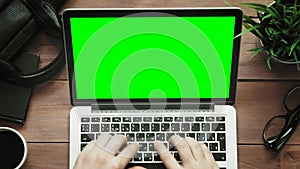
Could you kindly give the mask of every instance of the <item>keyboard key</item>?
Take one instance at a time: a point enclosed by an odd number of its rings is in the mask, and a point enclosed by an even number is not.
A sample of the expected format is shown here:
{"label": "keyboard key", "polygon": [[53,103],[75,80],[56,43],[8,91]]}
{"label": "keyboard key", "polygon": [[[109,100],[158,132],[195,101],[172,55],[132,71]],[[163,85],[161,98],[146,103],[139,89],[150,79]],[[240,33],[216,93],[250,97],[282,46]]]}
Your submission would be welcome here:
{"label": "keyboard key", "polygon": [[121,122],[121,117],[113,117],[112,120],[112,122]]}
{"label": "keyboard key", "polygon": [[220,149],[220,151],[226,151],[226,144],[225,133],[217,133],[217,141],[219,141]]}
{"label": "keyboard key", "polygon": [[139,151],[147,151],[147,143],[139,143]]}
{"label": "keyboard key", "polygon": [[204,117],[195,117],[195,121],[199,122],[203,122],[204,121]]}
{"label": "keyboard key", "polygon": [[185,117],[185,121],[188,122],[193,122],[194,121],[194,117]]}
{"label": "keyboard key", "polygon": [[150,131],[150,124],[141,124],[141,131],[146,132],[146,131]]}
{"label": "keyboard key", "polygon": [[153,133],[146,133],[146,140],[149,141],[155,141],[155,134]]}
{"label": "keyboard key", "polygon": [[83,145],[82,143],[80,147],[81,151],[82,151],[87,144],[85,143]]}
{"label": "keyboard key", "polygon": [[123,122],[131,122],[131,117],[123,117]]}
{"label": "keyboard key", "polygon": [[135,134],[133,133],[126,133],[126,137],[128,142],[136,141],[135,140]]}
{"label": "keyboard key", "polygon": [[88,117],[82,117],[81,120],[81,122],[90,122],[90,118]]}
{"label": "keyboard key", "polygon": [[136,141],[144,141],[145,139],[145,133],[136,133]]}
{"label": "keyboard key", "polygon": [[179,154],[177,152],[173,154],[175,159],[178,161],[181,161]]}
{"label": "keyboard key", "polygon": [[216,117],[216,121],[225,121],[225,117],[223,116],[221,117]]}
{"label": "keyboard key", "polygon": [[205,133],[197,133],[197,141],[205,141]]}
{"label": "keyboard key", "polygon": [[226,154],[224,153],[212,153],[216,161],[226,161]]}
{"label": "keyboard key", "polygon": [[187,132],[186,137],[190,137],[194,139],[196,138],[195,135],[195,133],[188,133]]}
{"label": "keyboard key", "polygon": [[162,122],[163,120],[163,118],[161,117],[154,117],[154,120],[152,121],[157,122]]}
{"label": "keyboard key", "polygon": [[164,121],[167,122],[172,122],[173,121],[173,117],[164,117]]}
{"label": "keyboard key", "polygon": [[154,143],[149,143],[148,150],[151,151],[155,151],[154,147]]}
{"label": "keyboard key", "polygon": [[93,117],[92,120],[92,122],[100,122],[100,117]]}
{"label": "keyboard key", "polygon": [[100,125],[98,124],[91,124],[91,132],[99,132],[100,130]]}
{"label": "keyboard key", "polygon": [[108,124],[101,124],[101,132],[109,132],[110,130],[110,125]]}
{"label": "keyboard key", "polygon": [[160,131],[160,124],[158,123],[155,123],[151,124],[151,131]]}
{"label": "keyboard key", "polygon": [[225,123],[212,123],[212,131],[225,131]]}
{"label": "keyboard key", "polygon": [[161,161],[160,156],[159,158],[159,154],[155,153],[154,153],[153,157],[154,155],[154,161]]}
{"label": "keyboard key", "polygon": [[121,124],[121,131],[124,132],[129,132],[130,130],[130,124],[126,124],[125,123]]}
{"label": "keyboard key", "polygon": [[144,153],[144,161],[152,161],[153,160],[153,156],[152,153]]}
{"label": "keyboard key", "polygon": [[190,124],[188,123],[182,123],[181,126],[181,131],[190,131]]}
{"label": "keyboard key", "polygon": [[143,117],[143,122],[152,122],[152,117]]}
{"label": "keyboard key", "polygon": [[171,131],[180,131],[180,124],[178,123],[172,123],[171,126]]}
{"label": "keyboard key", "polygon": [[97,133],[95,138],[97,139],[101,134],[99,133]]}
{"label": "keyboard key", "polygon": [[142,122],[142,117],[133,117],[133,122]]}
{"label": "keyboard key", "polygon": [[109,117],[102,117],[102,122],[111,122],[111,118]]}
{"label": "keyboard key", "polygon": [[169,144],[169,151],[172,152],[176,151],[177,152],[176,146],[175,148],[172,144]]}
{"label": "keyboard key", "polygon": [[207,133],[207,141],[215,141],[215,133]]}
{"label": "keyboard key", "polygon": [[143,156],[142,153],[136,153],[133,158],[135,162],[136,161],[142,161]]}
{"label": "keyboard key", "polygon": [[220,141],[225,140],[225,133],[217,133],[217,141]]}
{"label": "keyboard key", "polygon": [[202,131],[210,131],[210,124],[208,123],[202,123]]}
{"label": "keyboard key", "polygon": [[161,131],[170,131],[170,124],[168,123],[162,123],[161,126]]}
{"label": "keyboard key", "polygon": [[156,140],[159,141],[166,141],[165,137],[165,133],[156,133]]}
{"label": "keyboard key", "polygon": [[175,117],[175,122],[183,122],[183,117]]}
{"label": "keyboard key", "polygon": [[120,124],[111,124],[111,131],[114,132],[119,132],[120,130]]}
{"label": "keyboard key", "polygon": [[81,134],[81,142],[89,142],[95,139],[94,136],[94,134]]}
{"label": "keyboard key", "polygon": [[164,147],[168,147],[168,143],[166,142],[162,143],[166,146]]}
{"label": "keyboard key", "polygon": [[211,122],[215,120],[215,117],[211,116],[207,116],[209,117],[206,117],[206,121]]}
{"label": "keyboard key", "polygon": [[89,124],[81,124],[81,132],[89,132]]}
{"label": "keyboard key", "polygon": [[136,131],[140,131],[140,124],[138,123],[132,123],[131,126],[131,131],[136,132]]}
{"label": "keyboard key", "polygon": [[200,124],[198,123],[192,123],[192,129],[190,130],[195,131],[200,131]]}
{"label": "keyboard key", "polygon": [[184,138],[185,137],[185,133],[176,133],[176,135],[177,135]]}
{"label": "keyboard key", "polygon": [[175,135],[175,133],[166,133],[166,140],[169,140],[171,136]]}
{"label": "keyboard key", "polygon": [[209,143],[209,150],[212,151],[218,151],[218,143]]}

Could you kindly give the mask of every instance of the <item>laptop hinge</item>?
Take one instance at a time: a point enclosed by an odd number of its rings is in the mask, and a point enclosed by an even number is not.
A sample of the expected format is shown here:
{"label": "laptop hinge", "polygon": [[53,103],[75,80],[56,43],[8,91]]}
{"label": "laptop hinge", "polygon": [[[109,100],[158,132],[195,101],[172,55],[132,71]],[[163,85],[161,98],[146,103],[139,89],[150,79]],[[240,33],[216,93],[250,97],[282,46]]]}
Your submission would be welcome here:
{"label": "laptop hinge", "polygon": [[187,103],[181,104],[170,103],[166,104],[130,104],[132,105],[126,104],[91,104],[92,112],[96,112],[100,110],[159,110],[157,109],[164,110],[192,110],[190,109],[205,111],[214,111],[215,104],[213,103]]}

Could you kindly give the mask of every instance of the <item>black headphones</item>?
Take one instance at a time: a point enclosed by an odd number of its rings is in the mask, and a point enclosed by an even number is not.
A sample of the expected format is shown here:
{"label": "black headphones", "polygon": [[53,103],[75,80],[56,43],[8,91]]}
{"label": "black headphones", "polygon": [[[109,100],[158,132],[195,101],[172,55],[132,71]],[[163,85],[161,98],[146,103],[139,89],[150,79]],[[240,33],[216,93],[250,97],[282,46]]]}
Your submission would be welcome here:
{"label": "black headphones", "polygon": [[[0,58],[0,79],[19,85],[24,86],[32,86],[37,85],[46,81],[50,79],[55,75],[61,71],[65,64],[65,59],[64,55],[63,46],[61,51],[53,61],[46,66],[32,73],[26,73],[21,71],[16,67],[9,61],[12,56],[9,52],[2,51],[1,54],[8,55],[7,59]],[[26,26],[33,29],[37,30],[37,28],[41,27],[45,28],[48,34],[62,41],[62,30],[60,20],[58,15],[53,7],[51,3],[46,0],[20,0],[29,10],[33,16]],[[12,54],[16,56],[17,53]],[[22,40],[22,37],[19,38]],[[11,49],[8,50],[12,51]]]}

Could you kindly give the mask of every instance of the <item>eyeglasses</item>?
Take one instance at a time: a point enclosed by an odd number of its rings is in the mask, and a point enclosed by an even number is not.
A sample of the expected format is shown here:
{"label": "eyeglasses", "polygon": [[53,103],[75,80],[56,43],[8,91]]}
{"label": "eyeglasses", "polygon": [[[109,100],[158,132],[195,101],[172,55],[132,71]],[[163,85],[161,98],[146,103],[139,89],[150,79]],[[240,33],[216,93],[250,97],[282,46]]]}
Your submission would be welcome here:
{"label": "eyeglasses", "polygon": [[268,121],[264,128],[263,133],[263,139],[266,147],[271,150],[277,152],[279,151],[288,140],[293,133],[297,126],[300,120],[300,85],[296,85],[298,86],[293,87],[286,95],[284,99],[284,106],[287,111],[288,112],[284,115],[279,115],[272,118]]}

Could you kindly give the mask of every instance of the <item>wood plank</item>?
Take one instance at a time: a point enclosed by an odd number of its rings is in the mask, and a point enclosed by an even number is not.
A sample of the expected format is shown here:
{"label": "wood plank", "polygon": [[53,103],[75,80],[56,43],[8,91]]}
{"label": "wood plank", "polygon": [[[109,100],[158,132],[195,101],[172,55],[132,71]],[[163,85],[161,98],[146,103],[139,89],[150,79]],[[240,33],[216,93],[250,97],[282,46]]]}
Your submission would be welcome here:
{"label": "wood plank", "polygon": [[300,146],[298,145],[288,145],[282,149],[282,151],[278,154],[276,154],[272,152],[266,151],[265,147],[262,144],[261,146],[257,145],[238,145],[238,165],[240,169],[293,169],[299,169],[300,167]]}
{"label": "wood plank", "polygon": [[69,154],[69,144],[67,143],[28,143],[28,155],[25,163],[23,167],[21,168],[26,169],[40,169],[38,168],[47,169],[68,169],[69,162],[68,158]]}
{"label": "wood plank", "polygon": [[[256,144],[254,143],[262,144],[262,132],[264,127],[268,120],[277,115],[284,114],[287,112],[283,107],[283,101],[285,94],[295,85],[300,83],[296,82],[239,82],[237,88],[236,106],[237,110],[238,128],[238,143],[249,144]],[[294,133],[289,142],[289,143],[294,144],[300,143],[300,137],[296,137],[300,135],[300,130],[298,129]]]}
{"label": "wood plank", "polygon": [[[117,0],[96,0],[82,1],[79,0],[75,1],[69,1],[64,5],[63,9],[66,8],[77,8],[75,7],[86,8],[128,8],[155,7],[157,8],[162,7],[227,7],[228,5],[222,0],[199,1],[197,0],[187,0],[183,1],[179,0],[129,0],[122,0],[121,2]],[[234,6],[241,6],[246,12],[253,13],[253,11],[246,8],[241,5],[242,2],[238,0],[227,0]],[[252,2],[254,2],[266,4],[270,4],[273,0],[256,0]]]}
{"label": "wood plank", "polygon": [[[238,145],[238,167],[241,169],[283,169],[300,168],[300,145],[289,145],[285,146],[283,150],[277,155],[271,152],[267,151],[263,145]],[[68,143],[28,143],[29,150],[28,153],[28,157],[23,168],[24,169],[40,168],[47,169],[59,168],[60,169],[68,169],[68,157],[69,147]]]}
{"label": "wood plank", "polygon": [[[296,65],[283,65],[276,63],[272,64],[272,69],[270,70],[267,65],[265,58],[260,54],[250,60],[250,56],[253,54],[251,52],[247,52],[247,50],[251,49],[256,47],[256,44],[248,44],[244,43],[241,47],[241,50],[239,64],[238,79],[243,80],[250,80],[248,79],[261,80],[300,80],[300,71],[298,71]],[[257,38],[252,40],[257,41]]]}

